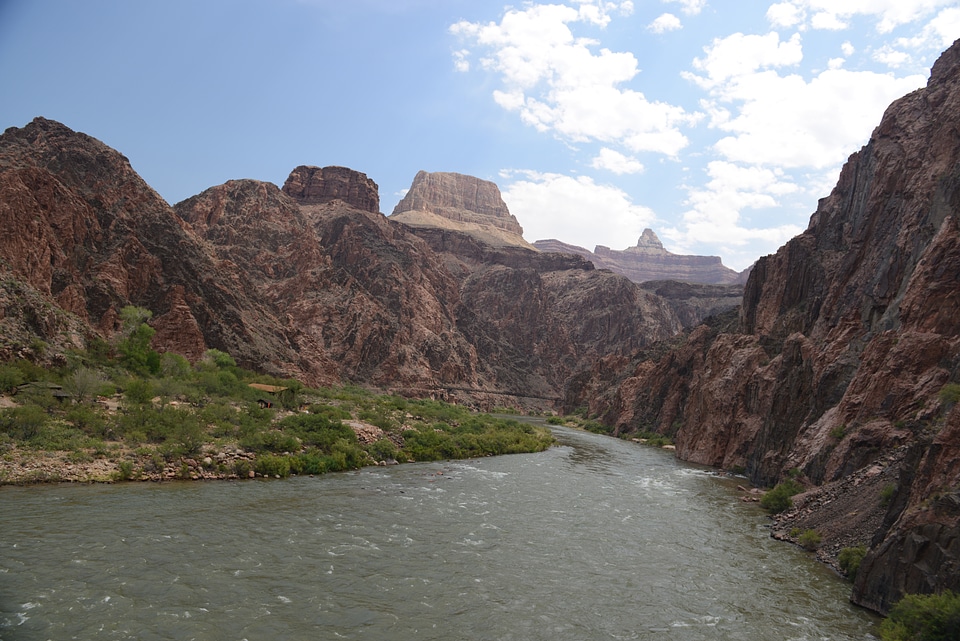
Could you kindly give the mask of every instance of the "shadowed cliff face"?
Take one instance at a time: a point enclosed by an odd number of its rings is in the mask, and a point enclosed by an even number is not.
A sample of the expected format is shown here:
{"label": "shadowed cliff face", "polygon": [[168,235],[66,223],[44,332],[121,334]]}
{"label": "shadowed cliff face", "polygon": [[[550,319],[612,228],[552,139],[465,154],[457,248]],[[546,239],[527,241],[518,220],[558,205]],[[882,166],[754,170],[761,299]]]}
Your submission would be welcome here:
{"label": "shadowed cliff face", "polygon": [[[960,380],[960,46],[956,43],[935,65],[928,86],[891,104],[867,145],[848,160],[832,193],[820,202],[807,230],[771,256],[759,259],[748,281],[737,327],[732,332],[706,327],[692,331],[682,346],[658,360],[635,360],[604,409],[623,430],[644,426],[675,435],[679,457],[705,464],[745,469],[754,482],[770,486],[794,468],[819,487],[801,500],[802,507],[778,523],[826,527],[823,556],[835,555],[841,546],[864,543],[872,546],[859,572],[853,597],[860,604],[885,612],[904,592],[960,589],[960,543],[956,505],[960,502],[957,414],[938,394],[946,384]],[[898,498],[886,506],[877,497],[879,489],[869,482],[844,483],[853,477],[893,479]],[[847,518],[826,524],[827,505],[841,494],[856,505]],[[873,532],[856,528],[877,515]]]}

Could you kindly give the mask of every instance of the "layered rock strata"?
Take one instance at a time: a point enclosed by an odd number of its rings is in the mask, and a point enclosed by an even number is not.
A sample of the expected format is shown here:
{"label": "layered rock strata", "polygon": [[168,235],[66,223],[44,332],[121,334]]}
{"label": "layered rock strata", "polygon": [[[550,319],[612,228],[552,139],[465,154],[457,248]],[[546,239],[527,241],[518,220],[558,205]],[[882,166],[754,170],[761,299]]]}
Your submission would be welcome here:
{"label": "layered rock strata", "polygon": [[[953,391],[960,385],[960,41],[943,54],[934,67],[927,86],[891,104],[866,146],[848,160],[832,193],[820,202],[807,230],[771,256],[760,258],[748,280],[739,318],[696,328],[677,348],[650,358],[636,357],[616,382],[616,392],[597,399],[594,411],[603,412],[623,430],[644,428],[674,435],[681,459],[745,472],[753,482],[770,487],[792,470],[812,488],[780,522],[781,528],[821,525],[824,558],[834,559],[841,548],[862,543],[870,547],[854,583],[853,601],[883,613],[905,593],[960,589],[960,417]],[[576,403],[595,386],[596,372],[574,377],[569,402]],[[840,519],[829,511],[842,501],[850,507]]]}
{"label": "layered rock strata", "polygon": [[502,199],[499,189],[495,183],[471,176],[449,172],[430,172],[421,171],[415,176],[411,187],[394,209],[390,219],[415,227],[450,229],[471,235],[489,245],[531,247],[523,238],[523,230]]}
{"label": "layered rock strata", "polygon": [[645,229],[635,246],[622,251],[599,245],[592,251],[555,240],[538,240],[532,244],[540,251],[575,254],[590,260],[597,268],[606,269],[625,276],[637,283],[668,280],[711,285],[728,285],[745,283],[749,270],[739,273],[724,266],[718,256],[676,255],[666,250],[657,236],[651,229]]}

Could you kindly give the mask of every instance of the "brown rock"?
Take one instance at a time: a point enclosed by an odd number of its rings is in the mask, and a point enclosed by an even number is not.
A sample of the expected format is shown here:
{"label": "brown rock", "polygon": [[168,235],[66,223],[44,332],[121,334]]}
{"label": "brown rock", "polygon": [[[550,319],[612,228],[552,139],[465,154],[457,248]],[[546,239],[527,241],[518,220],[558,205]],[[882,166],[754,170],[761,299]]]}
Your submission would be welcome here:
{"label": "brown rock", "polygon": [[313,205],[339,200],[352,207],[373,213],[379,213],[379,196],[377,184],[362,173],[343,167],[332,166],[323,168],[308,166],[300,166],[293,170],[283,186],[283,192],[290,196],[300,204]]}

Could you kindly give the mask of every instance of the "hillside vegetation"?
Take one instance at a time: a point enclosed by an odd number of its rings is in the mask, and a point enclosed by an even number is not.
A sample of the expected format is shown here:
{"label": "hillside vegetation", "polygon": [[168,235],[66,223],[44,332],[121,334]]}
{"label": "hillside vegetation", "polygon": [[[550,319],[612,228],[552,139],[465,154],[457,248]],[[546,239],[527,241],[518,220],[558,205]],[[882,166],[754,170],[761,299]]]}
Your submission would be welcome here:
{"label": "hillside vegetation", "polygon": [[115,344],[95,343],[88,350],[66,353],[62,367],[42,368],[23,358],[0,366],[0,387],[4,407],[0,408],[0,484],[71,480],[84,481],[273,477],[347,470],[372,465],[540,451],[554,443],[548,430],[483,414],[438,401],[407,399],[355,387],[307,388],[297,380],[266,377],[238,367],[229,353],[210,349],[195,364],[176,354],[160,354],[149,347],[152,333],[145,310],[131,307],[124,310],[125,333]]}

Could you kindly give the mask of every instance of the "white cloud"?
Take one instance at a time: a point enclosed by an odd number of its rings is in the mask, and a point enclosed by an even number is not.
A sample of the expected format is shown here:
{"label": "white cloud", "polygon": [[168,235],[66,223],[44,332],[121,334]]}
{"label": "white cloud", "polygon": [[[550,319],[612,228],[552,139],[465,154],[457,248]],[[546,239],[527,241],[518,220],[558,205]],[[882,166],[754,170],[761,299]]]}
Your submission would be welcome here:
{"label": "white cloud", "polygon": [[845,56],[850,56],[854,54],[856,50],[852,43],[846,40],[841,46],[841,50]]}
{"label": "white cloud", "polygon": [[830,12],[817,12],[811,20],[811,25],[814,29],[840,31],[848,28],[849,24],[842,19],[837,14]]}
{"label": "white cloud", "polygon": [[767,20],[774,26],[788,28],[803,24],[805,17],[801,8],[790,2],[782,2],[771,5],[768,9],[766,16]]}
{"label": "white cloud", "polygon": [[630,246],[646,227],[650,227],[655,217],[650,209],[633,204],[625,192],[614,186],[598,184],[591,178],[586,176],[574,177],[559,174],[528,171],[514,171],[501,174],[507,179],[516,179],[503,190],[504,201],[523,227],[528,240],[556,238],[568,243],[592,249],[598,244],[618,249]]}
{"label": "white cloud", "polygon": [[796,21],[785,23],[776,22],[776,18],[784,17],[789,21],[791,16],[800,17],[812,13],[811,25],[813,28],[834,30],[848,28],[850,19],[856,16],[868,16],[874,18],[877,22],[876,28],[879,33],[888,33],[900,26],[914,22],[933,14],[941,8],[955,6],[957,0],[788,0],[771,6],[766,17],[773,23],[782,26],[794,26],[801,23]]}
{"label": "white cloud", "polygon": [[453,53],[454,59],[454,66],[457,71],[462,72],[468,72],[470,69],[470,63],[468,59],[470,54],[469,50],[461,49]]}
{"label": "white cloud", "polygon": [[709,180],[705,185],[691,188],[686,203],[691,208],[682,215],[682,226],[665,229],[663,235],[681,251],[694,251],[696,247],[721,245],[726,248],[727,263],[741,269],[750,263],[756,255],[754,251],[756,246],[776,247],[803,230],[798,225],[786,224],[762,227],[745,225],[742,219],[742,211],[749,209],[769,209],[779,206],[779,198],[796,193],[801,189],[780,170],[754,165],[745,165],[722,161],[708,163],[707,172]]}
{"label": "white cloud", "polygon": [[582,0],[579,6],[532,4],[521,10],[508,10],[499,23],[480,24],[462,21],[450,27],[452,33],[490,52],[481,62],[486,69],[500,74],[505,88],[494,93],[494,100],[504,109],[517,112],[522,121],[542,132],[550,132],[573,142],[596,141],[623,145],[632,152],[649,151],[674,156],[689,143],[681,128],[698,122],[699,114],[689,114],[681,107],[649,99],[643,93],[622,86],[639,74],[638,61],[632,53],[599,48],[596,40],[575,37],[569,25],[579,22],[588,22],[603,27],[609,22],[612,11],[632,9],[632,4]]}
{"label": "white cloud", "polygon": [[643,172],[644,166],[636,158],[627,156],[609,148],[602,148],[597,156],[592,160],[592,167],[610,171],[618,175],[629,174],[635,174]]}
{"label": "white cloud", "polygon": [[682,24],[679,18],[672,14],[668,13],[664,13],[653,21],[648,27],[649,30],[655,33],[661,34],[670,31],[682,29]]}
{"label": "white cloud", "polygon": [[892,68],[900,68],[912,62],[912,57],[907,53],[903,51],[898,51],[889,45],[885,45],[873,53],[873,59]]}
{"label": "white cloud", "polygon": [[706,0],[664,0],[665,2],[672,3],[679,3],[681,6],[681,11],[687,15],[698,15],[706,5]]}
{"label": "white cloud", "polygon": [[706,49],[706,57],[693,62],[707,76],[686,75],[709,92],[710,98],[704,105],[711,116],[710,126],[728,133],[714,147],[725,158],[734,162],[769,163],[778,167],[805,167],[822,168],[838,165],[854,149],[865,142],[887,105],[894,99],[925,84],[925,77],[917,75],[901,78],[867,71],[855,72],[834,67],[820,73],[807,82],[798,74],[780,75],[773,67],[798,64],[803,56],[799,34],[783,43],[775,32],[763,36],[734,35],[716,41]]}
{"label": "white cloud", "polygon": [[701,88],[710,89],[721,86],[734,78],[745,76],[761,69],[797,65],[803,58],[800,34],[795,34],[787,41],[781,41],[777,32],[771,32],[765,35],[746,35],[739,33],[720,39],[715,39],[711,45],[705,48],[706,57],[693,60],[693,67],[706,73],[706,77],[688,73],[683,76],[697,83]]}

